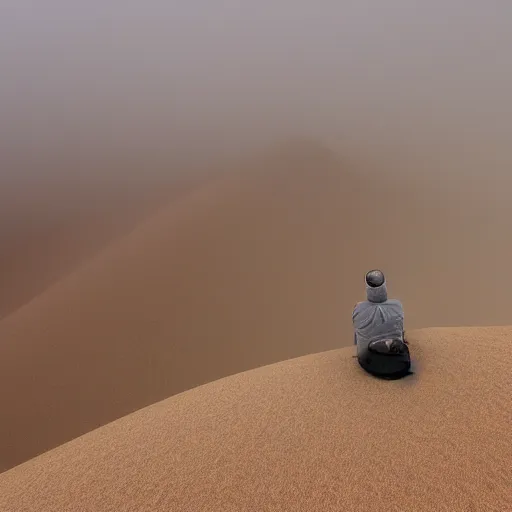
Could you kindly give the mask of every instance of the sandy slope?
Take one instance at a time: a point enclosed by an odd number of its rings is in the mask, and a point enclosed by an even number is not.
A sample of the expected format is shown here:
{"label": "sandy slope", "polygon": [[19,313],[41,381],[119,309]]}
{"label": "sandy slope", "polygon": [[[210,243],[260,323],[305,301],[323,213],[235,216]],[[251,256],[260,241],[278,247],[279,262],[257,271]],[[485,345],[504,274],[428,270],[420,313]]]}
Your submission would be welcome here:
{"label": "sandy slope", "polygon": [[[245,172],[223,178],[170,205],[125,238],[119,240],[79,270],[52,287],[0,323],[0,401],[2,405],[0,471],[10,467],[117,418],[176,393],[234,373],[297,356],[340,347],[351,343],[350,315],[354,302],[362,297],[361,277],[369,267],[382,266],[388,275],[391,293],[405,301],[408,329],[420,325],[510,323],[508,292],[495,277],[501,264],[508,264],[509,243],[499,222],[479,226],[471,217],[476,211],[470,203],[450,209],[402,183],[370,180],[320,148],[294,146],[240,162]],[[491,250],[481,251],[483,237],[493,243]],[[385,203],[385,215],[374,209]],[[501,235],[493,242],[493,231]],[[455,276],[456,286],[448,285]]]}
{"label": "sandy slope", "polygon": [[418,361],[417,373],[401,381],[387,382],[368,377],[356,364],[351,347],[295,359],[225,378],[167,399],[110,424],[0,475],[0,508],[1,512],[119,511],[277,511],[445,511],[449,512],[484,511],[505,512],[512,509],[512,431],[512,388],[509,371],[512,354],[512,327],[489,328],[427,329],[410,333],[411,346]]}
{"label": "sandy slope", "polygon": [[[326,163],[317,182],[315,174],[276,163],[270,171],[229,178],[198,191],[182,202],[169,206],[128,237],[116,243],[83,268],[0,323],[0,398],[8,419],[0,423],[0,438],[8,440],[0,452],[0,468],[4,469],[125,414],[170,395],[226,375],[322,348],[321,339],[327,340],[331,348],[344,344],[342,333],[348,319],[338,320],[339,299],[318,301],[318,294],[339,295],[336,283],[321,270],[322,260],[333,261],[316,248],[316,237],[331,238],[327,231],[316,232],[314,223],[323,222],[326,212],[318,209],[321,200],[339,198],[339,174],[331,174]],[[353,298],[342,297],[341,308],[350,308]],[[33,432],[34,422],[40,426]]]}
{"label": "sandy slope", "polygon": [[161,205],[186,193],[197,183],[191,177],[175,178],[171,182],[138,184],[119,180],[113,183],[100,180],[91,180],[87,183],[69,183],[55,182],[49,179],[34,183],[23,181],[0,183],[0,271],[3,278],[0,296],[0,319],[10,314],[81,264],[116,238],[130,231],[142,219],[150,215]]}

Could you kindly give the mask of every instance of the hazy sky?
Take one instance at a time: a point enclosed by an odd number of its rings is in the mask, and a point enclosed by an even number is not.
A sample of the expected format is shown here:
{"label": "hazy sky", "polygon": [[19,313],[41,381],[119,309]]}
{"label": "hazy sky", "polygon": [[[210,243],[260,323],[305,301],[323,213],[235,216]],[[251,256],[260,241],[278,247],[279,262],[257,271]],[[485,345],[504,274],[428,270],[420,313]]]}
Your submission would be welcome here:
{"label": "hazy sky", "polygon": [[293,0],[189,0],[145,1],[2,0],[0,7],[0,100],[2,175],[20,169],[10,163],[15,157],[42,161],[66,155],[83,162],[93,162],[107,157],[143,161],[149,154],[164,158],[179,148],[205,154],[215,148],[236,150],[283,136],[305,135],[319,138],[334,145],[370,153],[388,148],[403,165],[423,171],[442,168],[493,169],[506,173],[512,162],[512,4],[505,0],[434,0],[418,2],[407,0],[319,0],[315,1]]}

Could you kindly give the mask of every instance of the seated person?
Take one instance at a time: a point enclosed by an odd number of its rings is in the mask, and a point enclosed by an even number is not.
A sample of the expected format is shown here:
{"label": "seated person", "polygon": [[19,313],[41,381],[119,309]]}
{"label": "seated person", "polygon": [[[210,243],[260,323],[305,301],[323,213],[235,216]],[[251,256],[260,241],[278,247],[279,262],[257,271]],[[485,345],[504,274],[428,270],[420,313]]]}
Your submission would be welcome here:
{"label": "seated person", "polygon": [[404,314],[402,305],[399,300],[388,299],[384,274],[379,270],[371,270],[365,277],[367,300],[356,304],[352,316],[354,328],[354,340],[357,347],[357,357],[360,365],[368,372],[377,376],[391,378],[398,378],[410,373],[410,354],[404,336]]}

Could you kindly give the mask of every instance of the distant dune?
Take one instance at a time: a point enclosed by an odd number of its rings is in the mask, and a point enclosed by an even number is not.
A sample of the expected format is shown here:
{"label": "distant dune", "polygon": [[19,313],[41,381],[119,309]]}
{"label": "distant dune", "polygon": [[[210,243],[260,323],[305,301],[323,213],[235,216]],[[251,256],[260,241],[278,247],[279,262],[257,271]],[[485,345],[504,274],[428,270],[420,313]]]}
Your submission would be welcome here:
{"label": "distant dune", "polygon": [[427,329],[410,333],[411,347],[419,363],[416,374],[399,381],[382,381],[368,376],[358,366],[349,348],[311,355],[232,376],[183,393],[121,419],[0,475],[0,511],[5,512],[59,512],[81,510],[104,512],[117,510],[205,512],[266,511],[331,512],[444,511],[451,512],[512,510],[510,483],[512,479],[512,389],[509,372],[512,355],[512,327],[463,329]]}
{"label": "distant dune", "polygon": [[399,296],[405,304],[407,329],[425,325],[510,324],[508,289],[500,284],[499,269],[509,263],[510,241],[502,236],[507,220],[467,199],[471,195],[440,201],[434,190],[421,187],[410,181],[389,179],[389,175],[369,176],[315,144],[292,144],[233,163],[230,172],[161,209],[158,213],[0,322],[0,402],[2,406],[0,467],[2,471],[131,412],[172,395],[225,376],[294,357],[351,345],[350,313],[355,302],[363,297],[362,277],[368,268],[380,266],[388,276],[391,294]]}
{"label": "distant dune", "polygon": [[162,183],[147,183],[142,185],[121,180],[115,182],[97,179],[88,183],[56,182],[49,179],[34,183],[29,179],[0,183],[0,269],[2,276],[0,299],[0,319],[11,313],[45,290],[49,286],[65,276],[116,238],[130,231],[139,222],[167,202],[178,197],[197,185],[197,177],[181,177]]}

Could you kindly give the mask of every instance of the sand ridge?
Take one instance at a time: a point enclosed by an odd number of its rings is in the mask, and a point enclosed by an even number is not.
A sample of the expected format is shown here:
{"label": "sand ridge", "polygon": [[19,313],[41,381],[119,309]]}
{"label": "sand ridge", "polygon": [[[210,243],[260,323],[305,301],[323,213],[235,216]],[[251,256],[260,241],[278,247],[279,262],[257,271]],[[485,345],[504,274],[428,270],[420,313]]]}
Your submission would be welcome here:
{"label": "sand ridge", "polygon": [[117,238],[127,234],[139,223],[151,215],[162,205],[176,200],[197,186],[201,176],[194,175],[164,180],[160,183],[131,183],[124,180],[113,183],[100,180],[84,183],[55,183],[50,180],[28,186],[24,183],[0,183],[0,268],[2,272],[2,293],[0,297],[0,320],[17,310],[52,285],[67,276]]}
{"label": "sand ridge", "polygon": [[512,495],[509,484],[512,478],[512,408],[509,370],[512,347],[512,327],[426,329],[410,333],[411,348],[419,363],[416,375],[392,383],[368,377],[353,360],[353,347],[298,358],[228,377],[169,398],[101,428],[0,475],[0,511],[6,512],[94,510],[98,512],[179,510],[184,512],[229,511],[422,511],[485,511],[504,512],[512,508]]}

